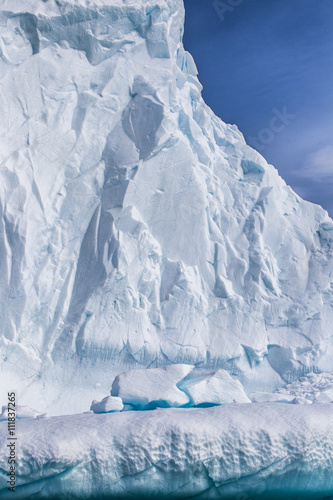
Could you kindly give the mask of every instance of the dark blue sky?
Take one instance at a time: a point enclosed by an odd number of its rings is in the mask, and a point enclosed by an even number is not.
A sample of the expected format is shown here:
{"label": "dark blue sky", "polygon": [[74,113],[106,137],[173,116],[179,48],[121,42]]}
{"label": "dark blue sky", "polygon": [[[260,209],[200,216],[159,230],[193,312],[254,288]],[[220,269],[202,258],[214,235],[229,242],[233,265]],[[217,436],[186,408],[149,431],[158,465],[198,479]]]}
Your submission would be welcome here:
{"label": "dark blue sky", "polygon": [[[206,102],[225,122],[236,124],[243,133],[247,141],[256,145],[265,158],[277,167],[282,177],[304,198],[322,205],[333,216],[333,0],[224,0],[214,3],[220,6],[218,13],[212,0],[185,0],[186,18],[184,45],[194,57],[199,71],[199,78],[204,87],[203,95]],[[284,115],[284,119],[273,119],[280,114]]]}

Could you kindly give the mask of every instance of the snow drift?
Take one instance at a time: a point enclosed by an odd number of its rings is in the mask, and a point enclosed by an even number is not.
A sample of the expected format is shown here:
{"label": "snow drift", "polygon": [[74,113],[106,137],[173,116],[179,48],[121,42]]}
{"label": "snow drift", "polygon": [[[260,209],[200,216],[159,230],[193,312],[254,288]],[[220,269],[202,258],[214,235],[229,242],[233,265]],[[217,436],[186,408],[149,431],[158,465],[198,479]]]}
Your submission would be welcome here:
{"label": "snow drift", "polygon": [[0,258],[1,394],[3,403],[9,385],[19,391],[20,402],[58,413],[88,409],[92,399],[104,397],[117,373],[130,369],[185,363],[208,369],[223,368],[241,381],[247,391],[272,391],[310,371],[332,371],[333,337],[332,221],[321,207],[305,202],[288,187],[271,165],[246,144],[236,126],[223,123],[203,102],[195,62],[182,46],[184,11],[182,0],[28,0],[2,0],[0,8],[0,144]]}

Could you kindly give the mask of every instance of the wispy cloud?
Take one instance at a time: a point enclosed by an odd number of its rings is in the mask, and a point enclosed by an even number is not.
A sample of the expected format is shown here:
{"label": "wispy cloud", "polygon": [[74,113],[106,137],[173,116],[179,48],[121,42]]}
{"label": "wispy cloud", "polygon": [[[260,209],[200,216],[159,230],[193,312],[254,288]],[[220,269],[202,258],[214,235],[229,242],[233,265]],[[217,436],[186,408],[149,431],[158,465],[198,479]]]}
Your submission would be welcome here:
{"label": "wispy cloud", "polygon": [[299,171],[299,175],[313,180],[320,181],[326,180],[333,181],[333,146],[329,145],[324,147],[313,153],[308,156],[307,160],[303,169]]}

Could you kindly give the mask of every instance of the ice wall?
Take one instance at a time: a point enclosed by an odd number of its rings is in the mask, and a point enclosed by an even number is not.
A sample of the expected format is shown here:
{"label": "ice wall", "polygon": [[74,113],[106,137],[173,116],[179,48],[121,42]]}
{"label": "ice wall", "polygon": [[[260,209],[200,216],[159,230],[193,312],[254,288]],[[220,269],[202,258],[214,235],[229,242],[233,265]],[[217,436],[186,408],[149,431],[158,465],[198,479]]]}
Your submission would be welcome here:
{"label": "ice wall", "polygon": [[174,363],[190,363],[207,369],[224,368],[240,379],[246,390],[273,390],[309,371],[333,371],[333,300],[332,255],[333,223],[324,210],[301,199],[282,180],[275,169],[246,144],[237,127],[224,124],[203,102],[195,62],[182,46],[184,11],[182,0],[80,0],[76,1],[2,0],[0,10],[0,255],[1,399],[10,387],[19,390],[22,405],[33,398],[36,406],[57,412],[88,409],[92,399],[105,396],[115,375],[129,368],[151,367]]}

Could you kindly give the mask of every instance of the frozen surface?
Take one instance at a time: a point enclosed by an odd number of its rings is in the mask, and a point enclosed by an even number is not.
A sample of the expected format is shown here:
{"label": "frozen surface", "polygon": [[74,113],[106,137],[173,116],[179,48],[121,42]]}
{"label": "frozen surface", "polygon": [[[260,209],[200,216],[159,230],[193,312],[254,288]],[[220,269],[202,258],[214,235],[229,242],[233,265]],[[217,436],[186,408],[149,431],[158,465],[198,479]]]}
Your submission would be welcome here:
{"label": "frozen surface", "polygon": [[235,500],[240,498],[280,500],[299,499],[320,499],[333,497],[333,405],[318,405],[306,406],[275,404],[244,404],[201,409],[167,409],[142,412],[131,412],[95,415],[76,415],[18,421],[19,444],[16,493],[8,492],[4,473],[6,466],[7,423],[0,423],[0,497],[20,499],[60,498],[66,500],[96,498],[195,498],[205,500],[222,498]]}
{"label": "frozen surface", "polygon": [[0,4],[0,223],[0,401],[5,402],[8,388],[18,390],[20,405],[33,405],[53,413],[76,412],[88,409],[92,400],[105,397],[116,374],[132,369],[187,363],[208,370],[224,369],[241,382],[247,392],[271,392],[309,372],[333,372],[333,272],[332,249],[333,222],[321,208],[304,201],[289,188],[271,165],[246,144],[237,127],[224,124],[203,102],[195,64],[182,45],[184,8],[181,0],[58,0],[2,0]]}

